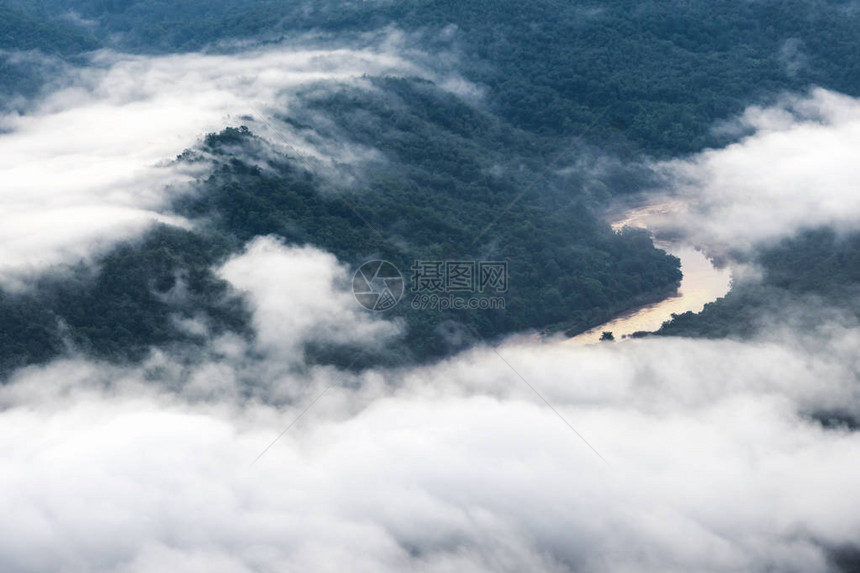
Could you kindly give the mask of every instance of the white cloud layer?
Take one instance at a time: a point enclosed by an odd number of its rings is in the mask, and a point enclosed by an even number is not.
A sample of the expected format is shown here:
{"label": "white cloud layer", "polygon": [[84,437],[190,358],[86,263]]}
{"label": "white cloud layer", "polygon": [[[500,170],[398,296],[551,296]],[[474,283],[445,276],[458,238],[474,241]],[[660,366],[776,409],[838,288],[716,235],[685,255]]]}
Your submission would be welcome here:
{"label": "white cloud layer", "polygon": [[856,230],[860,225],[860,114],[860,100],[817,88],[807,96],[784,97],[779,105],[767,108],[755,107],[749,108],[731,129],[754,132],[726,148],[705,151],[690,158],[662,163],[657,168],[672,182],[670,191],[688,201],[690,210],[680,224],[681,229],[698,243],[715,249],[740,248],[789,236],[804,228],[829,225],[845,230]]}
{"label": "white cloud layer", "polygon": [[[49,265],[87,258],[119,239],[135,235],[156,219],[182,225],[181,219],[166,217],[164,211],[172,195],[178,194],[196,173],[165,166],[164,162],[194,144],[203,134],[243,122],[279,144],[287,143],[292,153],[314,154],[314,149],[286,131],[274,133],[274,122],[264,118],[274,110],[283,113],[296,89],[319,81],[361,82],[361,76],[381,73],[436,76],[397,55],[397,38],[385,40],[380,48],[354,49],[309,49],[289,44],[248,50],[233,54],[192,54],[149,57],[102,52],[95,54],[89,67],[71,70],[62,85],[24,115],[10,114],[0,117],[0,282],[7,287]],[[343,150],[342,161],[351,158],[351,150]],[[254,124],[247,116],[262,120]]]}
{"label": "white cloud layer", "polygon": [[[21,372],[13,383],[0,389],[0,569],[11,572],[74,571],[154,573],[167,570],[235,573],[288,571],[447,572],[551,571],[620,572],[829,571],[824,547],[839,547],[860,540],[860,433],[825,429],[802,414],[856,404],[858,330],[834,328],[827,340],[767,342],[656,340],[580,349],[544,344],[511,344],[498,349],[611,463],[605,466],[491,351],[480,349],[432,367],[349,375],[322,368],[281,382],[303,388],[304,398],[283,409],[257,403],[191,403],[157,390],[151,375],[81,362],[64,362]],[[254,466],[253,459],[323,386],[333,381],[336,386]],[[228,361],[198,367],[203,377],[234,366]]]}
{"label": "white cloud layer", "polygon": [[260,237],[248,244],[244,252],[230,259],[219,271],[220,276],[229,282],[246,296],[253,308],[257,350],[274,356],[280,361],[301,360],[301,349],[303,344],[314,341],[336,344],[349,344],[378,349],[400,332],[400,327],[380,316],[364,312],[350,291],[352,277],[333,255],[312,247],[287,247],[273,237]]}
{"label": "white cloud layer", "polygon": [[[830,571],[826,551],[860,540],[860,433],[823,427],[808,416],[816,411],[860,416],[858,388],[860,329],[836,325],[807,338],[778,335],[744,344],[730,341],[646,340],[584,348],[529,342],[508,343],[497,350],[610,462],[607,466],[539,400],[496,353],[483,347],[433,366],[351,373],[303,364],[301,349],[309,340],[378,347],[399,333],[399,325],[359,311],[348,290],[350,276],[333,256],[310,247],[290,247],[264,236],[220,267],[220,275],[246,294],[254,312],[255,343],[228,336],[212,340],[203,361],[178,363],[158,352],[137,369],[70,359],[19,371],[0,391],[0,571],[17,572],[153,573],[166,571],[231,573],[309,571],[468,573],[510,571],[651,572]],[[191,55],[147,58],[106,54],[24,117],[3,117],[0,139],[0,280],[4,285],[53,263],[85,257],[161,217],[167,201],[194,174],[159,165],[207,131],[219,129],[235,116],[288,106],[291,90],[320,80],[357,81],[361,73],[416,72],[415,66],[385,50],[302,50],[280,47],[231,55]],[[748,110],[741,124],[756,131],[738,144],[660,166],[677,183],[676,193],[698,204],[685,229],[702,243],[735,247],[785,236],[804,226],[826,223],[855,229],[860,208],[854,188],[860,174],[849,159],[860,141],[860,106],[855,100],[819,91],[775,108]],[[325,388],[332,389],[254,465],[255,456]]]}

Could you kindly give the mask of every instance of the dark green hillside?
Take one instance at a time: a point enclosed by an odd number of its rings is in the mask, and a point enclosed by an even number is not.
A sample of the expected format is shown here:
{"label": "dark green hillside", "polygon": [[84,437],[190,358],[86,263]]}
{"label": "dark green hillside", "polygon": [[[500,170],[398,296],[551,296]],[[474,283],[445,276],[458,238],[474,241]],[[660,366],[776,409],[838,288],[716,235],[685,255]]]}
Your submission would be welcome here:
{"label": "dark green hillside", "polygon": [[442,0],[406,3],[411,9],[402,8],[410,22],[451,22],[458,25],[471,78],[490,87],[499,115],[518,126],[542,133],[577,133],[597,121],[589,134],[594,140],[606,143],[622,139],[657,155],[685,153],[720,142],[710,135],[713,122],[739,113],[746,105],[785,90],[797,90],[813,84],[860,95],[860,16],[845,2],[791,0],[776,2],[643,1],[625,0],[593,2],[500,0],[467,2]]}
{"label": "dark green hillside", "polygon": [[179,327],[178,320],[204,318],[212,335],[228,331],[249,335],[247,312],[242,301],[229,295],[226,284],[213,275],[211,267],[226,250],[224,246],[182,230],[158,226],[140,240],[123,244],[99,261],[95,268],[83,265],[58,268],[39,279],[38,283],[23,294],[0,293],[0,371],[4,374],[16,367],[49,360],[68,350],[77,350],[94,357],[123,362],[142,359],[153,346],[170,347],[194,345],[205,342],[201,336]]}
{"label": "dark green hillside", "polygon": [[[351,184],[309,169],[293,158],[277,155],[271,145],[244,128],[231,128],[206,137],[199,148],[182,154],[179,161],[195,161],[207,156],[214,162],[211,175],[199,183],[198,190],[173,206],[180,213],[199,221],[198,232],[159,228],[142,240],[122,245],[90,269],[83,266],[51,272],[27,295],[6,295],[0,302],[1,364],[6,368],[46,360],[71,347],[99,357],[122,361],[140,359],[152,345],[165,348],[190,346],[202,340],[176,326],[179,318],[204,318],[214,333],[228,331],[248,333],[247,314],[212,271],[224,258],[258,235],[277,235],[290,244],[312,244],[335,254],[344,264],[355,266],[372,257],[393,261],[408,278],[413,261],[479,260],[506,261],[510,275],[504,310],[415,310],[410,305],[412,293],[385,318],[405,320],[406,338],[366,363],[397,363],[441,357],[474,341],[473,330],[486,339],[528,329],[583,329],[603,321],[615,313],[673,290],[680,278],[677,259],[655,249],[648,235],[637,231],[616,234],[592,212],[607,197],[593,191],[593,177],[584,172],[564,173],[546,169],[554,145],[465,103],[425,81],[377,77],[374,90],[338,87],[325,91],[311,90],[285,123],[333,142],[376,148],[380,159],[342,168],[355,176]],[[316,360],[343,362],[344,349],[315,347],[308,350]],[[606,177],[631,176],[621,165]],[[319,113],[328,119],[323,127],[312,125]],[[257,167],[264,157],[268,167]]]}
{"label": "dark green hillside", "polygon": [[[31,97],[39,92],[43,84],[48,78],[48,72],[53,62],[46,64],[41,62],[42,55],[46,55],[59,61],[96,48],[100,43],[86,31],[70,23],[52,18],[45,18],[8,5],[0,0],[0,111],[15,97]],[[16,52],[24,52],[24,56],[19,56]]]}
{"label": "dark green hillside", "polygon": [[[662,155],[685,153],[723,142],[711,133],[714,121],[732,117],[749,104],[763,101],[785,90],[800,90],[816,85],[860,96],[860,14],[849,1],[793,0],[747,2],[606,0],[601,2],[560,0],[430,0],[380,1],[324,0],[285,2],[253,0],[184,0],[170,3],[160,0],[0,0],[44,17],[54,19],[72,9],[99,24],[92,31],[106,44],[126,51],[161,52],[197,50],[221,40],[256,36],[274,39],[317,30],[345,40],[353,33],[380,30],[392,25],[411,33],[411,42],[432,54],[449,49],[457,54],[463,74],[489,90],[489,102],[498,116],[518,127],[550,135],[573,135],[588,129],[592,142]],[[40,39],[30,37],[22,47],[33,47]],[[53,44],[57,39],[47,33],[43,42]]]}
{"label": "dark green hillside", "polygon": [[[427,82],[409,78],[369,78],[374,90],[330,86],[303,94],[282,125],[328,142],[376,150],[379,159],[335,167],[333,178],[293,157],[271,158],[271,144],[236,126],[211,136],[180,159],[192,161],[199,150],[214,161],[213,173],[199,184],[199,192],[174,207],[203,223],[196,233],[161,229],[141,242],[120,246],[93,269],[58,269],[54,276],[76,276],[75,280],[45,278],[29,296],[3,294],[0,304],[3,350],[0,360],[6,366],[41,361],[72,345],[98,356],[132,360],[150,347],[195,343],[192,336],[175,328],[175,316],[208,316],[213,328],[246,332],[246,316],[210,269],[255,236],[274,233],[290,243],[319,245],[353,267],[374,256],[389,259],[406,271],[414,260],[507,260],[511,272],[506,311],[412,311],[403,303],[391,315],[403,317],[409,329],[402,348],[391,349],[392,355],[426,360],[469,342],[451,330],[473,327],[485,338],[533,328],[580,330],[671,289],[679,277],[677,260],[657,250],[642,233],[615,234],[594,213],[613,196],[648,186],[641,157],[680,155],[724,142],[713,130],[715,123],[784,92],[818,85],[860,96],[860,15],[845,2],[806,0],[774,2],[501,0],[460,2],[450,0],[269,2],[250,0],[0,0],[0,49],[37,50],[68,63],[97,46],[152,54],[217,48],[218,41],[242,38],[271,41],[313,32],[349,45],[373,44],[359,33],[395,27],[407,33],[408,43],[465,76],[485,91],[480,103],[467,103]],[[754,289],[767,288],[775,301],[783,294],[839,298],[815,282],[825,275],[852,282],[821,248],[841,249],[813,236],[765,256],[763,264],[772,272],[765,287],[739,289],[698,318],[681,317],[663,330],[712,336],[753,330],[749,308],[769,297]],[[41,85],[42,72],[0,54],[0,96],[34,95]],[[193,295],[178,301],[165,296],[181,276]],[[777,253],[812,252],[824,266],[777,257]],[[337,350],[316,348],[321,360],[337,359]],[[594,167],[607,150],[619,160]],[[790,272],[797,264],[812,288]],[[269,168],[254,166],[265,155]]]}
{"label": "dark green hillside", "polygon": [[700,314],[685,313],[664,324],[658,335],[718,338],[731,336],[744,338],[754,335],[776,323],[791,321],[809,328],[824,319],[834,319],[851,323],[860,319],[860,234],[841,236],[828,228],[803,233],[761,253],[755,261],[764,269],[764,279],[759,283],[737,284],[726,297],[707,305]]}
{"label": "dark green hillside", "polygon": [[464,320],[486,337],[528,329],[552,327],[581,330],[639,302],[673,291],[680,277],[677,259],[655,249],[648,235],[633,230],[618,235],[592,213],[595,198],[587,191],[589,180],[582,175],[542,174],[546,149],[538,140],[462,103],[426,82],[379,78],[379,93],[345,88],[305,99],[306,118],[300,110],[288,123],[305,127],[315,111],[334,121],[333,135],[382,151],[386,159],[361,168],[358,182],[352,188],[331,190],[325,181],[288,161],[271,171],[248,166],[236,146],[243,138],[249,157],[262,142],[247,130],[231,129],[206,139],[206,151],[217,156],[229,151],[198,197],[179,206],[184,213],[214,221],[217,231],[244,241],[259,235],[275,234],[292,243],[318,245],[352,265],[374,256],[392,261],[406,273],[415,260],[506,260],[511,274],[506,311],[419,312],[402,305],[392,312],[410,324],[408,344],[421,358],[445,353],[445,340],[436,333],[443,322]]}
{"label": "dark green hillside", "polygon": [[95,39],[84,29],[54,17],[48,18],[30,11],[13,7],[4,2],[0,2],[0,50],[39,50],[47,54],[73,54],[92,49],[98,45]]}

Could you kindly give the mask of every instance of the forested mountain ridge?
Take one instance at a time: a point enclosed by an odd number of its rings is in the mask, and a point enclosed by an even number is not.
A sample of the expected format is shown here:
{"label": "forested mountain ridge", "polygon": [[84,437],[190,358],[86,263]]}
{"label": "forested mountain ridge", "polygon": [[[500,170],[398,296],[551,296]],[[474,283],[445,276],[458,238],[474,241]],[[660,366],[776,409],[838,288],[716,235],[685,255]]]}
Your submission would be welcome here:
{"label": "forested mountain ridge", "polygon": [[[779,2],[713,2],[612,0],[601,2],[571,2],[564,0],[504,0],[461,2],[442,0],[409,0],[402,2],[265,2],[246,0],[237,2],[189,0],[168,3],[155,0],[100,1],[90,0],[24,2],[3,0],[3,4],[69,26],[61,17],[73,13],[91,24],[79,26],[81,35],[99,37],[102,46],[147,53],[198,50],[224,40],[257,37],[273,40],[314,31],[343,37],[393,26],[413,35],[414,43],[431,51],[454,46],[461,55],[462,70],[469,79],[488,88],[494,112],[513,125],[536,132],[570,137],[587,129],[590,140],[617,148],[669,156],[727,142],[711,130],[715,121],[731,118],[752,103],[759,103],[786,90],[796,91],[814,85],[860,96],[860,48],[855,41],[860,27],[860,15],[851,2],[820,0],[790,0]],[[50,49],[57,39],[46,33],[45,45]],[[33,28],[26,35],[39,36],[40,30]],[[39,48],[28,41],[23,49]]]}
{"label": "forested mountain ridge", "polygon": [[[223,163],[204,184],[201,194],[192,196],[180,211],[214,220],[220,232],[244,241],[260,235],[275,234],[292,243],[318,245],[355,266],[372,254],[408,270],[414,260],[504,260],[509,264],[510,284],[505,312],[420,312],[404,307],[394,310],[410,324],[411,345],[422,358],[446,353],[445,339],[437,334],[440,324],[453,319],[465,321],[483,336],[550,327],[578,331],[602,322],[630,305],[652,300],[674,290],[681,277],[677,259],[655,249],[647,233],[631,229],[617,235],[593,211],[605,198],[592,195],[585,174],[537,176],[545,160],[530,136],[454,99],[425,81],[384,78],[376,80],[377,92],[345,88],[305,100],[308,111],[321,113],[355,144],[371,144],[389,160],[367,167],[357,188],[326,195],[319,179],[293,164],[284,164],[273,174],[251,167],[234,157]],[[228,142],[234,154],[238,143],[254,144],[255,136],[249,131],[231,129],[206,139],[208,153],[217,152]],[[493,173],[498,165],[534,162],[534,170]],[[311,119],[299,115],[286,121],[305,125]],[[400,106],[388,105],[395,98]],[[503,210],[516,202],[516,209]]]}
{"label": "forested mountain ridge", "polygon": [[765,334],[776,325],[794,324],[812,332],[819,323],[836,320],[850,326],[860,320],[860,234],[840,234],[829,228],[806,230],[798,236],[787,239],[756,254],[750,262],[761,269],[762,278],[737,282],[725,297],[706,305],[703,311],[697,314],[690,312],[678,315],[663,325],[657,335],[714,338],[730,337],[744,339]]}
{"label": "forested mountain ridge", "polygon": [[[47,359],[72,348],[110,359],[135,360],[151,345],[195,344],[195,336],[176,328],[175,317],[209,316],[214,330],[248,333],[248,312],[211,270],[253,237],[273,233],[289,243],[324,247],[351,268],[372,257],[386,257],[407,270],[414,259],[479,258],[506,260],[512,272],[506,312],[419,313],[394,310],[409,325],[403,345],[379,360],[435,358],[455,350],[440,328],[461,318],[481,336],[492,337],[528,329],[581,331],[620,311],[673,290],[679,278],[678,261],[655,248],[645,233],[615,233],[596,215],[612,197],[649,187],[649,172],[638,169],[644,159],[683,155],[739,136],[713,128],[753,103],[765,103],[783,92],[818,85],[860,95],[860,53],[856,40],[860,18],[850,3],[821,1],[722,3],[696,2],[569,2],[558,0],[497,1],[311,2],[104,0],[0,0],[5,19],[0,27],[0,94],[37,101],[44,75],[20,58],[48,55],[61,65],[81,63],[94,48],[158,55],[203,50],[232,53],[237,39],[265,45],[311,35],[321,42],[369,42],[362,33],[396,30],[407,35],[414,50],[445,53],[484,96],[470,103],[427,81],[414,78],[368,77],[372,90],[330,85],[320,92],[310,90],[277,121],[282,129],[306,130],[378,151],[384,160],[356,166],[356,184],[340,187],[306,167],[299,157],[282,155],[263,170],[247,158],[256,147],[278,147],[236,122],[178,158],[190,162],[201,151],[213,169],[173,209],[199,223],[195,231],[160,228],[96,260],[97,274],[78,268],[57,268],[50,276],[78,276],[66,286],[47,277],[35,292],[24,295],[2,294],[0,324],[20,336],[9,340],[1,363],[8,368]],[[162,297],[181,280],[190,282],[192,295],[181,308],[170,307]],[[623,160],[599,173],[588,172],[588,158],[609,153]]]}
{"label": "forested mountain ridge", "polygon": [[[71,347],[104,358],[123,361],[140,359],[150,346],[181,348],[204,341],[182,329],[177,320],[205,316],[213,335],[227,330],[249,335],[248,312],[212,270],[256,236],[275,235],[289,244],[320,246],[354,268],[369,258],[392,260],[406,275],[415,260],[498,260],[507,262],[510,275],[504,311],[412,309],[407,299],[385,317],[404,320],[407,327],[404,338],[368,360],[393,364],[439,358],[473,343],[476,335],[489,338],[524,330],[552,328],[578,331],[599,323],[630,306],[664,296],[678,287],[678,260],[656,249],[645,231],[614,232],[594,212],[608,197],[591,192],[588,173],[540,173],[552,147],[422,80],[376,78],[372,91],[346,86],[320,93],[312,89],[283,124],[310,127],[314,117],[325,117],[327,126],[353,145],[373,145],[386,159],[359,169],[358,182],[344,187],[304,166],[300,158],[287,156],[243,126],[207,135],[199,147],[180,154],[177,162],[211,162],[211,173],[197,183],[195,191],[180,197],[172,209],[198,223],[194,231],[160,227],[141,239],[122,245],[98,262],[88,275],[86,268],[56,269],[29,295],[7,296],[0,301],[0,330],[15,336],[4,345],[3,365],[6,369],[51,358]],[[319,361],[347,362],[338,348],[308,348]],[[181,283],[191,296],[170,305],[164,297]],[[450,327],[460,329],[458,343],[451,343]],[[620,166],[616,177],[631,176]]]}

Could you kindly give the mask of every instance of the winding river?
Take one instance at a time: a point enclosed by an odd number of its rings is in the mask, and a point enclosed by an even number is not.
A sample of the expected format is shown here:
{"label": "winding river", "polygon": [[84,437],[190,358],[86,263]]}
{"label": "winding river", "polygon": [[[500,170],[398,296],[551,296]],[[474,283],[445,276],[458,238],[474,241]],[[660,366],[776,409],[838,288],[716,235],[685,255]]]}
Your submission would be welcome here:
{"label": "winding river", "polygon": [[[662,323],[670,319],[672,314],[679,314],[689,311],[700,312],[706,304],[723,296],[729,291],[731,284],[731,271],[728,267],[718,268],[699,250],[681,240],[655,240],[655,245],[680,259],[683,277],[677,294],[658,302],[635,308],[597,327],[564,341],[565,344],[579,345],[597,343],[604,331],[612,332],[617,341],[637,331],[653,331],[659,329]],[[625,226],[639,227],[649,229],[652,222],[660,218],[670,217],[672,213],[682,208],[682,204],[674,202],[663,202],[628,210],[611,220],[612,227],[617,230]]]}

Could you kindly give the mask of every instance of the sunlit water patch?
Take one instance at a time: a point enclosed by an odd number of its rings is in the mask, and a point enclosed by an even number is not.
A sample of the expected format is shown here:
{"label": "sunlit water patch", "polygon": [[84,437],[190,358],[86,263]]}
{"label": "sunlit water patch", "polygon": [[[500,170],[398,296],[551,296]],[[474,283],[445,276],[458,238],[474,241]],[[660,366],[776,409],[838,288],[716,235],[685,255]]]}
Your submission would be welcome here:
{"label": "sunlit water patch", "polygon": [[[661,301],[635,308],[605,323],[565,341],[566,344],[589,344],[598,342],[604,332],[611,332],[616,340],[641,331],[651,332],[656,330],[674,314],[681,314],[689,311],[700,312],[706,304],[726,295],[731,286],[731,269],[727,267],[716,267],[706,254],[680,239],[655,241],[655,245],[680,259],[683,278],[677,293]],[[684,206],[679,203],[667,202],[629,210],[613,219],[612,227],[618,231],[625,226],[648,228],[655,219],[669,216]]]}

